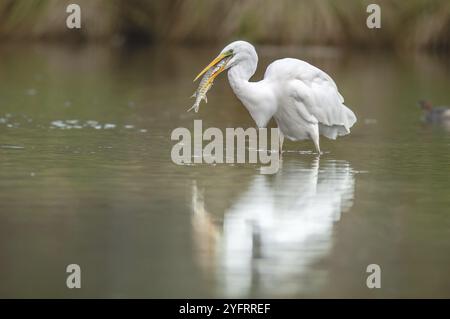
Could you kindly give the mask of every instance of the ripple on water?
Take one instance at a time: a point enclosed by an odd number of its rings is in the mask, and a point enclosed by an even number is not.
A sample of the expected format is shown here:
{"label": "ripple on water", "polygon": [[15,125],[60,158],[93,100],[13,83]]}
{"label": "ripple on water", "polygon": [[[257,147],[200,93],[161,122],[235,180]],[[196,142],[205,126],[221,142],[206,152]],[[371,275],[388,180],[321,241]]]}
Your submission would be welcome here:
{"label": "ripple on water", "polygon": [[8,149],[21,150],[26,148],[24,146],[16,145],[10,145],[6,144],[4,145],[0,145],[0,148],[3,149]]}
{"label": "ripple on water", "polygon": [[130,124],[119,125],[114,123],[102,123],[98,121],[94,120],[88,120],[84,121],[76,119],[60,120],[54,120],[47,124],[41,124],[35,122],[32,118],[25,115],[21,115],[6,113],[4,116],[0,117],[0,125],[3,125],[8,128],[30,127],[30,125],[34,125],[36,128],[43,129],[59,129],[63,130],[78,129],[88,129],[90,128],[98,130],[107,130],[118,129],[135,130],[141,133],[146,133],[148,129],[139,128],[134,125]]}

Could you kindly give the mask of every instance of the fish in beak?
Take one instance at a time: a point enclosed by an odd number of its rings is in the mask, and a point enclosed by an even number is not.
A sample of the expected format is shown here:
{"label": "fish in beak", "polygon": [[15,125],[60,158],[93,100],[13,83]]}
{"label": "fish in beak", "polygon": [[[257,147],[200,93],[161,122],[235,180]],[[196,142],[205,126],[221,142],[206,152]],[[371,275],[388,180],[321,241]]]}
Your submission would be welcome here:
{"label": "fish in beak", "polygon": [[231,59],[232,55],[232,51],[227,51],[229,52],[222,53],[218,56],[195,77],[194,82],[199,78],[203,76],[198,88],[192,96],[196,98],[194,105],[187,111],[195,110],[195,112],[198,112],[199,106],[201,101],[204,100],[207,104],[207,99],[206,94],[212,86],[215,78],[226,69],[227,62]]}
{"label": "fish in beak", "polygon": [[[232,53],[231,51],[227,51],[229,52],[222,53],[218,55],[215,59],[211,61],[209,65],[204,68],[196,77],[194,80],[194,82],[201,76],[210,69],[221,61],[228,57],[232,55]],[[222,69],[219,73],[223,71]]]}

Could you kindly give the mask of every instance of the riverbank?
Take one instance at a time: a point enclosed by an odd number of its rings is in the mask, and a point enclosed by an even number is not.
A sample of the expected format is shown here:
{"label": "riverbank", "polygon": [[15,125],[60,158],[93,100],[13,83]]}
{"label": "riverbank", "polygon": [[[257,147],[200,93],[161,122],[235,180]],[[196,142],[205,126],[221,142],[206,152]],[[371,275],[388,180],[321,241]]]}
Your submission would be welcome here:
{"label": "riverbank", "polygon": [[381,8],[381,29],[369,29],[366,25],[368,1],[337,2],[332,0],[322,1],[309,1],[287,0],[282,1],[232,0],[225,2],[217,0],[202,0],[184,1],[174,0],[154,2],[140,0],[128,1],[111,0],[77,1],[82,10],[82,30],[69,30],[65,25],[67,1],[44,0],[40,1],[14,0],[0,3],[0,41],[27,41],[109,42],[119,45],[147,43],[208,44],[225,43],[237,38],[243,38],[257,44],[290,45],[320,45],[358,48],[415,49],[444,52],[450,52],[450,2],[444,0],[384,1],[378,1]]}

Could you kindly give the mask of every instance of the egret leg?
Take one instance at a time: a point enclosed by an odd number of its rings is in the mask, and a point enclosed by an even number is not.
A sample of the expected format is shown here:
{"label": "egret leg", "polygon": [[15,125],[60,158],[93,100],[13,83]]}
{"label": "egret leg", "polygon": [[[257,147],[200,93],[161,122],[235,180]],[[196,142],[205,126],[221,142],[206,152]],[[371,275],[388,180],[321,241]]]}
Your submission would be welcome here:
{"label": "egret leg", "polygon": [[311,137],[314,143],[316,150],[319,155],[322,154],[320,150],[319,139],[319,135],[318,126],[316,126],[312,135],[311,133]]}
{"label": "egret leg", "polygon": [[314,138],[313,140],[316,150],[319,155],[323,153],[321,152],[320,148],[319,143],[319,138],[317,137],[318,138]]}
{"label": "egret leg", "polygon": [[284,139],[284,135],[281,131],[280,129],[278,130],[279,134],[279,152],[281,155],[283,146]]}

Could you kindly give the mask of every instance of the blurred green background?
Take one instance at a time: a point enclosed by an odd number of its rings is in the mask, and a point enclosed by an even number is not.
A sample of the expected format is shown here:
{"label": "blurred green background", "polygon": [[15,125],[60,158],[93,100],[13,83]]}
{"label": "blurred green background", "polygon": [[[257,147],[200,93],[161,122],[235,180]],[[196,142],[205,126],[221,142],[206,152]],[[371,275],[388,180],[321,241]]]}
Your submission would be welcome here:
{"label": "blurred green background", "polygon": [[236,38],[244,38],[252,42],[274,44],[333,45],[369,47],[378,46],[400,48],[424,48],[434,50],[449,50],[450,29],[450,0],[387,0],[377,1],[382,10],[382,31],[361,27],[366,21],[368,14],[365,8],[374,1],[298,0],[271,1],[267,0],[173,0],[161,1],[139,0],[79,0],[74,2],[82,6],[82,31],[75,33],[64,27],[67,15],[65,11],[66,6],[75,1],[47,0],[1,0],[0,5],[0,36],[1,40],[71,40],[110,41],[115,44],[121,44],[127,41],[132,43],[153,42],[187,43],[226,42]]}

